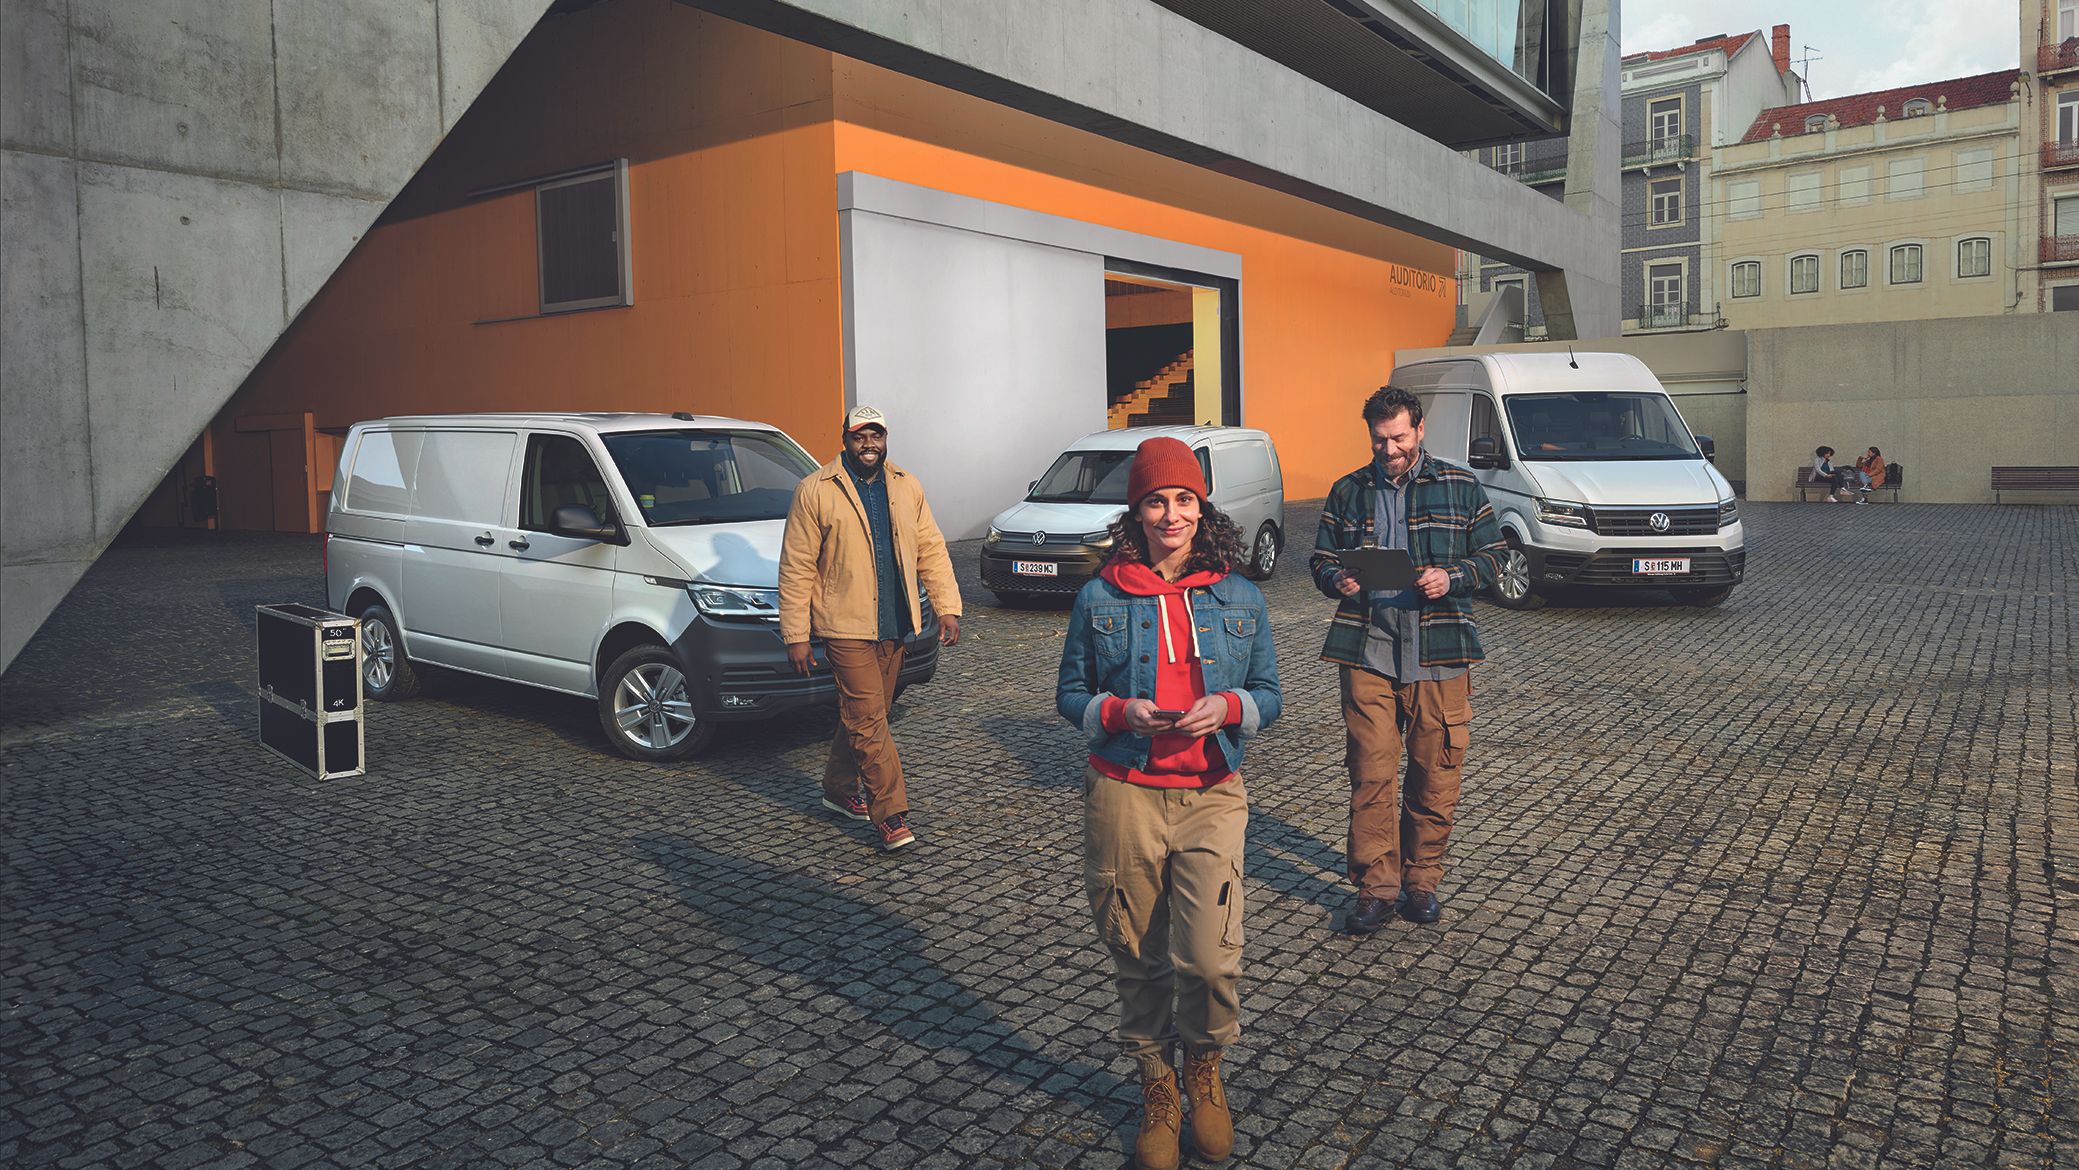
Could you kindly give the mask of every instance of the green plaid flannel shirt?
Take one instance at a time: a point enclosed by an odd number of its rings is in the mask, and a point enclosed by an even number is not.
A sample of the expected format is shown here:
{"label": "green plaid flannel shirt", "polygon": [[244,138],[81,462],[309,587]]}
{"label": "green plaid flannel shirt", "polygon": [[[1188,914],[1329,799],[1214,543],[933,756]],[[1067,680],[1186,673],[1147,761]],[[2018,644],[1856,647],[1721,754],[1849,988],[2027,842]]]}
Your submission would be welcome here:
{"label": "green plaid flannel shirt", "polygon": [[[1451,589],[1445,596],[1422,604],[1419,621],[1422,666],[1468,665],[1484,660],[1470,603],[1471,594],[1494,584],[1506,546],[1494,512],[1481,484],[1469,470],[1425,454],[1408,489],[1410,557],[1418,567],[1441,567],[1451,576]],[[1326,499],[1310,567],[1317,586],[1339,604],[1326,637],[1322,659],[1343,665],[1363,666],[1370,607],[1365,594],[1344,599],[1332,583],[1339,567],[1332,553],[1373,543],[1377,465],[1369,463],[1337,480]]]}

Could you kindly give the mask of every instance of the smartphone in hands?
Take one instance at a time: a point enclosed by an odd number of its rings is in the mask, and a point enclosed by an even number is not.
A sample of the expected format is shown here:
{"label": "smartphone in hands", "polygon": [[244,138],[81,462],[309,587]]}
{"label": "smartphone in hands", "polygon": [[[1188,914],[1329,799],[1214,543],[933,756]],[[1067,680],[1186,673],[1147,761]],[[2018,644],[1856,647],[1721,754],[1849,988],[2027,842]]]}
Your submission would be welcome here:
{"label": "smartphone in hands", "polygon": [[1158,708],[1149,712],[1152,718],[1167,720],[1173,722],[1183,718],[1188,712],[1181,710],[1167,710]]}

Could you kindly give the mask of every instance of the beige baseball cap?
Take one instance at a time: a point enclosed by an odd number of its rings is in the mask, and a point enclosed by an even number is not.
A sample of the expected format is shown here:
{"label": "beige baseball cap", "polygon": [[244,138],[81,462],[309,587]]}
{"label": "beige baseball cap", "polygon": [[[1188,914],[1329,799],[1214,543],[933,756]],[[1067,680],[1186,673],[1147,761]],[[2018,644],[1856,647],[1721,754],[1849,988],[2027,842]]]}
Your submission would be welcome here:
{"label": "beige baseball cap", "polygon": [[860,405],[853,408],[846,416],[845,425],[846,434],[868,426],[878,426],[885,432],[888,428],[883,414],[873,406]]}

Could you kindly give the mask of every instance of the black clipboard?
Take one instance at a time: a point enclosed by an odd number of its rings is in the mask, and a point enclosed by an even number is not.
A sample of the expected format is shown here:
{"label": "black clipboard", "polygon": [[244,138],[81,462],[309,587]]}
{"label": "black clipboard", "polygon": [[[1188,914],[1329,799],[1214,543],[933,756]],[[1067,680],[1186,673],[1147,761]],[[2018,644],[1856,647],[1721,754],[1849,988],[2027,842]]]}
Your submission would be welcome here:
{"label": "black clipboard", "polygon": [[1356,576],[1364,591],[1371,592],[1410,589],[1414,587],[1418,571],[1406,548],[1361,547],[1342,551],[1337,555],[1341,565]]}

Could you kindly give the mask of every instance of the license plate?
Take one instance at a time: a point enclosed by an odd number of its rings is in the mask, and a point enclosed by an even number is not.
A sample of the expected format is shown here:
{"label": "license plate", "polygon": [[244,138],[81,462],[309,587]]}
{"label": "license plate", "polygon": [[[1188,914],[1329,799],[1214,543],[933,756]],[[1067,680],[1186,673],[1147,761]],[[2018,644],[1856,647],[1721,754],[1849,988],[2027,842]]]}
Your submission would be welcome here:
{"label": "license plate", "polygon": [[1049,577],[1059,577],[1059,564],[1055,562],[1014,561],[1012,563],[1013,574]]}
{"label": "license plate", "polygon": [[1632,572],[1636,575],[1687,575],[1690,571],[1690,560],[1686,558],[1663,558],[1661,559],[1633,559],[1632,564]]}

